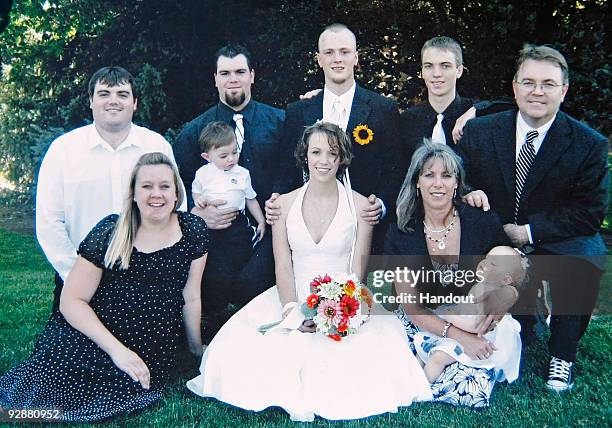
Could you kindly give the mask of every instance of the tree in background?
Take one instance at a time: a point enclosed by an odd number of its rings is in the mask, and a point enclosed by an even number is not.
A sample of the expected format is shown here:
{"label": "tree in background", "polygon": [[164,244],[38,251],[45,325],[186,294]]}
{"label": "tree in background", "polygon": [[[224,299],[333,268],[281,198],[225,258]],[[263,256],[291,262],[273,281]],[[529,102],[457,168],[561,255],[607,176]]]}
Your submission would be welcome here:
{"label": "tree in background", "polygon": [[418,77],[420,49],[424,41],[436,35],[448,35],[457,39],[465,48],[465,63],[468,68],[458,86],[463,95],[484,98],[510,96],[515,57],[524,42],[550,43],[567,55],[571,72],[570,96],[563,109],[609,135],[611,130],[610,52],[605,24],[607,13],[606,0],[572,1],[562,0],[505,2],[493,0],[487,2],[444,0],[435,1],[381,0],[268,0],[211,2],[199,0],[172,2],[161,0],[118,0],[103,2],[91,0],[21,0],[13,6],[10,23],[0,37],[2,76],[0,80],[0,173],[27,191],[34,182],[36,166],[51,140],[65,130],[80,126],[90,118],[86,89],[87,78],[100,66],[121,64],[138,77],[140,98],[136,121],[167,135],[170,141],[183,123],[217,101],[213,80],[213,55],[217,48],[228,42],[244,43],[253,54],[256,73],[255,98],[282,108],[309,89],[321,87],[324,81],[315,61],[317,37],[324,25],[337,21],[345,23],[356,32],[360,51],[359,81],[367,87],[397,99],[403,108],[420,101],[424,95],[424,86]]}

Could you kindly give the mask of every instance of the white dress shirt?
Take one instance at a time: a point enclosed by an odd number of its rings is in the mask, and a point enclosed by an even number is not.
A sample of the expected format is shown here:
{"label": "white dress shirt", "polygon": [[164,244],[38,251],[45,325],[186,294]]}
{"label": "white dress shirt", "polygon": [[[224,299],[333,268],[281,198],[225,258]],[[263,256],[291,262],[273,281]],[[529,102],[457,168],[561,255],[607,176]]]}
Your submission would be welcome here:
{"label": "white dress shirt", "polygon": [[[127,137],[115,150],[102,138],[92,124],[74,130],[63,135],[52,142],[43,160],[38,177],[36,200],[36,233],[38,241],[48,260],[64,281],[77,258],[76,251],[80,243],[93,227],[104,217],[113,213],[120,213],[129,189],[129,179],[135,164],[142,154],[152,152],[162,152],[174,160],[171,146],[162,136],[148,129],[133,124]],[[179,209],[186,210],[186,202]]]}
{"label": "white dress shirt", "polygon": [[[518,161],[520,150],[526,140],[526,136],[528,132],[534,129],[527,124],[519,111],[517,114],[516,137],[515,150],[515,160]],[[533,140],[533,143],[536,155],[540,149],[548,131],[556,118],[556,114],[555,117],[541,127],[535,129],[538,133],[538,137]],[[528,235],[529,243],[533,245],[533,240],[530,225],[526,223],[525,227]]]}
{"label": "white dress shirt", "polygon": [[[324,87],[323,96],[323,121],[333,123],[339,126],[342,130],[346,132],[350,116],[353,101],[356,89],[356,81],[346,92],[339,96],[330,91],[327,87]],[[386,214],[386,207],[383,201],[379,198],[376,199],[382,204],[382,212],[380,218],[384,218]],[[349,130],[348,134],[351,141],[352,141],[352,130]]]}
{"label": "white dress shirt", "polygon": [[324,87],[323,100],[323,121],[333,123],[337,125],[345,131],[348,125],[351,109],[356,88],[356,83],[354,83],[346,92],[339,96],[330,91],[327,87]]}
{"label": "white dress shirt", "polygon": [[248,170],[240,165],[236,165],[231,169],[227,171],[219,168],[212,163],[208,163],[197,170],[192,185],[192,192],[200,194],[203,199],[211,200],[220,199],[228,202],[219,208],[235,208],[242,212],[245,208],[245,199],[254,199],[257,195],[252,187],[250,174]]}

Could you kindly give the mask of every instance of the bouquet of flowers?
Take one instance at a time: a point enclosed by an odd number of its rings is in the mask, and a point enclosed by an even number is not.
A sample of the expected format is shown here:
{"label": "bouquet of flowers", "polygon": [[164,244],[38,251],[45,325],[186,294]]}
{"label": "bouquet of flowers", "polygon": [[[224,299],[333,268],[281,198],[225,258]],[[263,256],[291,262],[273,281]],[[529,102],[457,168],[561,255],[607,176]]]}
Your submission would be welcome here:
{"label": "bouquet of flowers", "polygon": [[344,337],[356,333],[359,327],[366,322],[370,315],[372,304],[372,298],[368,290],[358,279],[355,274],[340,274],[332,276],[326,274],[314,278],[310,284],[312,293],[307,298],[301,309],[305,316],[312,319],[316,326],[317,331],[336,341],[340,341]]}

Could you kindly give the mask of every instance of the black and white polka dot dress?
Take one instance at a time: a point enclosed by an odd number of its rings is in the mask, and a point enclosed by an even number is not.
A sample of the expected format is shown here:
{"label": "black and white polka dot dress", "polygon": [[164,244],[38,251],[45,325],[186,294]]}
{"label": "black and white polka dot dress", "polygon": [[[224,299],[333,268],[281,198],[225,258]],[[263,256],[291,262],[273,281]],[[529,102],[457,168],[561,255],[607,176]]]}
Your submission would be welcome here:
{"label": "black and white polka dot dress", "polygon": [[[141,357],[149,368],[151,375],[150,389],[146,390],[113,364],[111,358],[86,336],[70,326],[59,312],[52,315],[38,339],[31,357],[0,378],[0,405],[6,408],[62,408],[65,421],[95,421],[148,406],[159,398],[174,364],[176,346],[182,324],[183,289],[187,279],[191,261],[200,257],[207,251],[209,240],[204,220],[189,213],[178,213],[183,238],[172,246],[150,253],[133,252],[129,270],[104,269],[99,287],[89,303],[100,320],[118,340]],[[113,228],[118,216],[112,215],[102,220],[89,234],[79,246],[79,254],[97,266],[103,268],[103,260]]]}

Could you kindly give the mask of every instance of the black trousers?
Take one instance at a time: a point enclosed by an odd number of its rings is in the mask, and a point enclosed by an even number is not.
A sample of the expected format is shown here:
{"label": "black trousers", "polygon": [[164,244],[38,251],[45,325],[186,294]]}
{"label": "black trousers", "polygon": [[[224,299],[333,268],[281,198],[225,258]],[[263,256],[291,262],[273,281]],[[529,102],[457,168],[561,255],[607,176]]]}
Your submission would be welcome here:
{"label": "black trousers", "polygon": [[514,307],[512,312],[520,323],[524,333],[532,332],[536,319],[533,315],[537,293],[542,280],[548,281],[551,295],[551,312],[549,350],[551,355],[570,362],[575,362],[577,346],[589,323],[592,312],[595,306],[600,282],[603,272],[587,260],[579,257],[557,255],[543,250],[537,250],[530,258],[531,264],[529,284],[521,292],[521,297]]}
{"label": "black trousers", "polygon": [[268,228],[263,239],[253,248],[251,239],[253,231],[245,215],[239,215],[230,228],[223,230],[211,230],[211,243],[202,282],[202,312],[206,322],[204,334],[204,342],[208,343],[225,322],[231,317],[232,313],[227,310],[229,303],[239,308],[245,305],[256,296],[275,284],[274,263],[272,248],[271,232]]}

